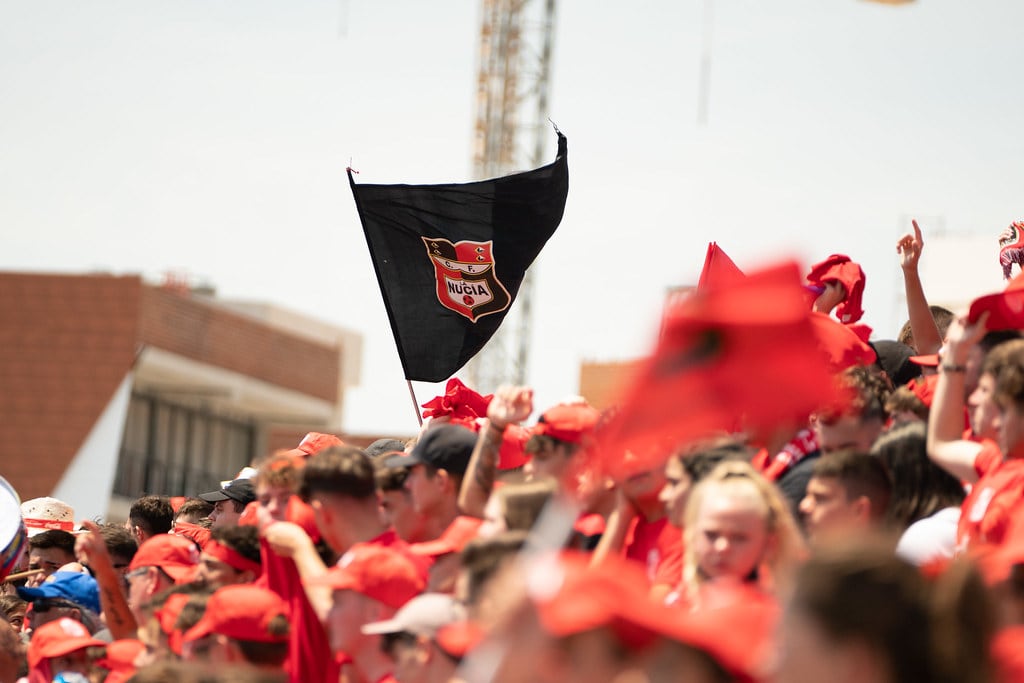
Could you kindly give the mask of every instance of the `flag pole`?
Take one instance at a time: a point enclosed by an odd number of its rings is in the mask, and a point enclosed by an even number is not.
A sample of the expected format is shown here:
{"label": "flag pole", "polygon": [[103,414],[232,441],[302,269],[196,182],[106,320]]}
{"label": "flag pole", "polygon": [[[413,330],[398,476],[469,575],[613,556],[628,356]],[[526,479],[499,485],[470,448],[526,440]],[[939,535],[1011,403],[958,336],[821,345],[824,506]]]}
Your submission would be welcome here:
{"label": "flag pole", "polygon": [[419,426],[422,427],[423,423],[422,417],[419,408],[419,404],[414,392],[413,386],[410,380],[407,379],[407,384],[412,401],[414,405],[414,408]]}

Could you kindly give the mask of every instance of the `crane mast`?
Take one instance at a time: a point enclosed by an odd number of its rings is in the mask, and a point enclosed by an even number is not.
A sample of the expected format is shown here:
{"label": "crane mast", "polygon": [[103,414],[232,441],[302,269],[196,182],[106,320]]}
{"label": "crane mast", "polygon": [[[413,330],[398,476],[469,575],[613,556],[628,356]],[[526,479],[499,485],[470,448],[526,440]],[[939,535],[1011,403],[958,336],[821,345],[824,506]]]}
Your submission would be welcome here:
{"label": "crane mast", "polygon": [[[473,174],[476,179],[496,177],[544,165],[546,140],[551,139],[548,117],[550,78],[556,0],[481,0],[482,14],[479,39],[479,64],[476,87],[476,111],[473,152]],[[532,313],[533,273],[528,272],[522,283],[516,301],[498,332],[466,367],[468,385],[487,394],[504,383],[527,384]]]}

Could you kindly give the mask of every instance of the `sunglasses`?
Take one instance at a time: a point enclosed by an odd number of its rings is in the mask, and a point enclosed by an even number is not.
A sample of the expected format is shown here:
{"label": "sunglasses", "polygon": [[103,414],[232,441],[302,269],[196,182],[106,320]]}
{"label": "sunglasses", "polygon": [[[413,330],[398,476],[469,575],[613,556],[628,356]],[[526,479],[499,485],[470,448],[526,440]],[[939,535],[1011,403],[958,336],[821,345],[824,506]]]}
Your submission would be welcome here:
{"label": "sunglasses", "polygon": [[141,567],[127,572],[124,576],[128,581],[130,581],[146,574],[149,568],[147,567]]}

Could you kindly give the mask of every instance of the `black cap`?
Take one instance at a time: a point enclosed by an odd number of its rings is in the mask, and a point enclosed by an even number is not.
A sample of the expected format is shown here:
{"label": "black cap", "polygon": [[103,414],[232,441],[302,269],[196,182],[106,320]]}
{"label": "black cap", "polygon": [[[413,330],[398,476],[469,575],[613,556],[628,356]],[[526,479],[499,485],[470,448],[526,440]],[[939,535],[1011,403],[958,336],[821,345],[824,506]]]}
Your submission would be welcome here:
{"label": "black cap", "polygon": [[880,340],[869,343],[876,352],[877,359],[876,364],[884,370],[892,382],[895,388],[907,384],[911,379],[921,376],[921,367],[909,359],[915,355],[914,349],[905,344],[892,340]]}
{"label": "black cap", "polygon": [[465,474],[477,440],[477,433],[458,425],[444,424],[429,429],[422,435],[410,454],[404,457],[391,456],[385,459],[383,465],[387,467],[398,467],[425,464],[460,476]]}
{"label": "black cap", "polygon": [[216,503],[217,502],[230,499],[245,504],[252,502],[256,499],[255,489],[251,479],[242,478],[244,479],[235,479],[219,490],[207,493],[199,494],[199,498],[208,502]]}

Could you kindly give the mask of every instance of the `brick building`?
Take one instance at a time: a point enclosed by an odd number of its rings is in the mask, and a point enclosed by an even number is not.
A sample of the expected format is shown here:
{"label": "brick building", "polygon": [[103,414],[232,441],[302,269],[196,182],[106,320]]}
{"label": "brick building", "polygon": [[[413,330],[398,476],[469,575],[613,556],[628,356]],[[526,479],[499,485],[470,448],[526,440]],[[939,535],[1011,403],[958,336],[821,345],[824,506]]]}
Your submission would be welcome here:
{"label": "brick building", "polygon": [[[77,518],[124,518],[128,501],[145,493],[191,495],[215,488],[258,455],[283,445],[294,446],[307,430],[340,433],[345,389],[358,383],[361,348],[359,335],[268,305],[223,302],[181,286],[152,286],[137,276],[0,273],[0,471],[25,499],[50,494],[74,505]],[[346,439],[358,446],[374,437]]]}

